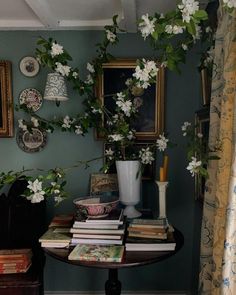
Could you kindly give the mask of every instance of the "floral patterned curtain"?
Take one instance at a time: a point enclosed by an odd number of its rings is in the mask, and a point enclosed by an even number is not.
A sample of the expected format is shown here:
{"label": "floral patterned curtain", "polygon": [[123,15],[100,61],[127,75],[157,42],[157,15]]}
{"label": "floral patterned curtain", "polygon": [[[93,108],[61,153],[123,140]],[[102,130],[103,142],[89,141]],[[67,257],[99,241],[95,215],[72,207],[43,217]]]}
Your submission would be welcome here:
{"label": "floral patterned curtain", "polygon": [[230,14],[220,6],[218,13],[218,26],[216,34],[215,53],[212,86],[212,92],[210,112],[210,123],[209,146],[213,151],[218,145],[220,148],[219,154],[220,159],[215,161],[211,161],[208,168],[209,178],[206,183],[206,189],[204,203],[201,239],[200,273],[199,290],[200,295],[236,295],[236,147],[235,137],[236,125],[236,37],[236,9]]}

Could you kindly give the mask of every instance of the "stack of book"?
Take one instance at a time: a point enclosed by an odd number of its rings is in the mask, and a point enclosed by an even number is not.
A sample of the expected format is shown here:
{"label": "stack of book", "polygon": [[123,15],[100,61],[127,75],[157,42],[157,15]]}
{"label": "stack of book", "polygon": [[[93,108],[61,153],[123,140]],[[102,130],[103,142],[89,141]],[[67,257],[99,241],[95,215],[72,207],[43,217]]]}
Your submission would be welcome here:
{"label": "stack of book", "polygon": [[32,257],[32,250],[30,249],[13,249],[9,250],[0,250],[0,274],[24,273],[29,269],[32,263],[31,259]]}
{"label": "stack of book", "polygon": [[125,245],[127,251],[170,251],[175,250],[176,243],[175,242],[173,232],[169,228],[168,223],[166,218],[160,218],[158,219],[135,219],[130,222],[128,229],[128,233]]}
{"label": "stack of book", "polygon": [[60,214],[62,215],[58,215],[54,216],[48,227],[48,228],[47,232],[42,235],[39,239],[39,243],[40,242],[42,247],[52,248],[61,248],[68,247],[70,243],[72,235],[69,232],[74,220],[74,214]]}
{"label": "stack of book", "polygon": [[123,213],[122,209],[111,210],[111,212],[109,215],[103,218],[94,218],[88,217],[83,220],[75,220],[73,226],[70,230],[72,234],[71,245],[83,244],[93,244],[95,245],[100,244],[119,245],[123,245],[123,239],[125,231],[125,225]]}

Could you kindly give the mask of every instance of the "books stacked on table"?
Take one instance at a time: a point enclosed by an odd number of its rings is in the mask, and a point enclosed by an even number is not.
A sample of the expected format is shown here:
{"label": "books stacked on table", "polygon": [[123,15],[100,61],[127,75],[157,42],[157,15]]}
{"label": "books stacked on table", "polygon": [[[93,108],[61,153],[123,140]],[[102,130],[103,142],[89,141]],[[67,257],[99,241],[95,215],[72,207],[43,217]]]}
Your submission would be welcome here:
{"label": "books stacked on table", "polygon": [[173,231],[169,229],[168,223],[166,218],[160,218],[158,219],[135,219],[130,222],[128,229],[128,233],[125,245],[127,251],[170,251],[175,250],[176,244],[174,238]]}
{"label": "books stacked on table", "polygon": [[[61,248],[68,247],[70,243],[71,239],[71,234],[68,232],[57,232],[56,229],[52,228],[49,228],[39,239],[40,244],[41,242],[41,247],[52,248]],[[69,229],[68,230],[69,232]]]}
{"label": "books stacked on table", "polygon": [[7,249],[5,250],[0,250],[0,274],[26,273],[28,269],[29,269],[32,263],[31,259],[32,257],[32,250],[30,249]]}
{"label": "books stacked on table", "polygon": [[88,217],[83,220],[75,220],[73,226],[69,231],[73,234],[71,242],[72,245],[83,244],[102,244],[119,245],[123,245],[123,239],[125,231],[125,226],[123,213],[123,209],[116,209],[112,210],[108,216],[101,218],[94,218]]}
{"label": "books stacked on table", "polygon": [[77,244],[68,257],[69,260],[93,261],[106,262],[121,262],[124,254],[124,246],[120,245],[107,245]]}

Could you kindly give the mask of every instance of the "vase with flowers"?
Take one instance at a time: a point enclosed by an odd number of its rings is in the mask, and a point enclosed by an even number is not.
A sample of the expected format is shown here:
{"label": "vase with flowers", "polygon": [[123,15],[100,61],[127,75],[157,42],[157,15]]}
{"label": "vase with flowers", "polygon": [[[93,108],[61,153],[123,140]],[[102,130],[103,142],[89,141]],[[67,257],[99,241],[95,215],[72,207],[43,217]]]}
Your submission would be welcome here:
{"label": "vase with flowers", "polygon": [[133,123],[138,115],[138,106],[134,96],[132,95],[134,88],[142,90],[148,88],[151,84],[156,82],[156,78],[159,68],[156,62],[143,59],[137,62],[137,65],[132,76],[126,81],[124,90],[114,95],[113,96],[115,108],[114,108],[113,112],[106,110],[103,105],[104,123],[105,127],[101,130],[104,135],[108,147],[105,151],[106,163],[103,169],[105,173],[114,162],[117,170],[120,197],[120,201],[126,206],[124,213],[130,218],[137,217],[141,214],[133,207],[140,202],[141,173],[144,165],[153,163],[155,156],[155,152],[157,148],[161,150],[165,149],[168,141],[164,135],[160,135],[157,142],[149,144],[145,147],[140,148],[139,150],[135,147],[136,131],[133,127]]}

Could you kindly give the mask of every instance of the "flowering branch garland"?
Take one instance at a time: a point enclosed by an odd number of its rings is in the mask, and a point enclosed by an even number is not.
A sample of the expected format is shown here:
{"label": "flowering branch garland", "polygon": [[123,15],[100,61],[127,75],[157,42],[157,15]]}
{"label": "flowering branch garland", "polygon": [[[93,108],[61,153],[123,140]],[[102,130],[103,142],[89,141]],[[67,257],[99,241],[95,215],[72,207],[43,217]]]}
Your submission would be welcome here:
{"label": "flowering branch garland", "polygon": [[[75,90],[81,95],[85,95],[88,97],[84,100],[85,110],[84,114],[79,114],[72,118],[67,115],[63,118],[50,120],[42,118],[34,113],[22,102],[17,108],[26,111],[31,117],[30,123],[20,119],[19,128],[26,130],[35,127],[43,128],[49,132],[53,132],[55,127],[59,127],[64,131],[71,131],[83,136],[91,127],[100,128],[98,124],[104,114],[107,128],[102,130],[105,134],[105,139],[114,146],[104,152],[109,161],[119,158],[136,157],[128,148],[133,146],[135,138],[135,131],[132,127],[133,120],[138,114],[138,102],[132,99],[132,94],[134,90],[142,91],[154,83],[160,66],[166,67],[171,70],[179,71],[179,64],[185,62],[186,53],[201,36],[201,22],[207,19],[207,13],[199,8],[199,3],[194,0],[183,0],[174,10],[164,15],[157,13],[153,16],[143,15],[138,26],[144,40],[148,39],[158,55],[153,61],[143,59],[138,61],[133,75],[126,83],[127,88],[113,96],[116,104],[115,114],[112,114],[101,105],[99,100],[94,96],[93,89],[97,77],[101,72],[103,63],[108,62],[112,57],[107,51],[108,45],[118,43],[117,31],[121,31],[117,23],[117,16],[113,17],[113,26],[105,26],[105,36],[103,42],[97,44],[97,57],[87,64],[88,75],[85,81],[80,78],[78,68],[73,68],[68,64],[72,59],[68,52],[55,40],[51,38],[47,40],[40,38],[37,44],[42,47],[36,49],[36,54],[41,65],[59,73],[72,83]],[[25,196],[33,202],[40,202],[46,194],[51,195],[56,195],[56,202],[67,196],[64,190],[65,181],[57,182],[63,178],[58,175],[64,175],[64,169],[58,174],[57,170],[50,170],[45,177],[40,176],[34,180],[27,177],[29,185]],[[163,151],[168,142],[163,133],[153,145],[139,151],[138,156],[143,164],[150,164],[154,159],[154,154],[156,149]],[[15,179],[22,176],[22,172],[0,174],[0,184],[10,183]],[[189,167],[190,173],[199,171],[204,174],[206,170],[198,169],[200,163],[196,160],[194,165]],[[231,9],[236,7],[235,0],[224,0],[225,6]],[[49,180],[51,184],[43,189],[43,182]],[[181,35],[181,40],[176,42],[176,35]]]}

